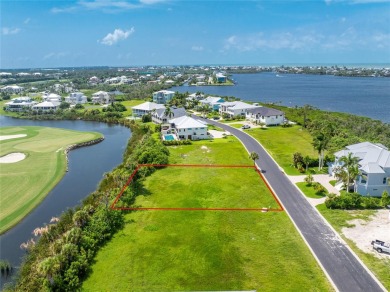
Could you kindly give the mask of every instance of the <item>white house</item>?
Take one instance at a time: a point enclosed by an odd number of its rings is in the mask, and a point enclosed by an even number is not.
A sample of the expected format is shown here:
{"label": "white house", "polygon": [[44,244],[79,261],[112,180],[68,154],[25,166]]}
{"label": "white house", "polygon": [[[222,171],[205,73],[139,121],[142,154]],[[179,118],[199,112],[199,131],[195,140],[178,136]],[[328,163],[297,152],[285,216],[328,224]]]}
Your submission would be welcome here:
{"label": "white house", "polygon": [[355,181],[358,193],[367,197],[367,195],[380,197],[385,189],[390,194],[390,151],[384,146],[380,144],[375,144],[368,142],[359,143],[347,146],[346,149],[339,151],[335,153],[335,161],[328,164],[329,168],[328,169],[330,175],[334,175],[334,169],[343,165],[340,161],[341,157],[346,156],[350,153],[359,159],[358,163],[359,175]]}
{"label": "white house", "polygon": [[1,92],[5,92],[13,94],[17,94],[22,92],[24,89],[25,88],[20,86],[14,85],[7,85],[9,86],[5,86],[0,89]]}
{"label": "white house", "polygon": [[51,111],[51,110],[55,111],[59,108],[60,102],[52,101],[44,101],[44,102],[36,104],[37,105],[32,106],[32,108],[34,111],[38,111],[40,110],[44,112]]}
{"label": "white house", "polygon": [[254,105],[250,104],[240,101],[235,101],[231,102],[226,102],[221,104],[219,109],[219,113],[222,115],[225,114],[230,116],[231,117],[235,117],[240,116],[245,117],[246,115],[246,111],[249,110],[258,108],[259,106]]}
{"label": "white house", "polygon": [[184,108],[170,107],[171,115],[169,116],[166,115],[166,107],[165,107],[154,110],[152,113],[152,121],[157,124],[168,123],[166,122],[170,119],[177,118],[182,116],[186,116],[187,114],[186,110]]}
{"label": "white house", "polygon": [[154,111],[161,108],[165,109],[165,106],[161,104],[159,104],[152,102],[146,102],[139,105],[132,107],[132,113],[134,117],[140,117],[144,115],[150,114]]}
{"label": "white house", "polygon": [[92,95],[92,102],[95,103],[104,104],[108,104],[110,101],[110,97],[108,93],[104,91],[98,91]]}
{"label": "white house", "polygon": [[38,103],[34,101],[29,97],[16,97],[18,98],[13,98],[11,101],[6,103],[5,105],[5,109],[8,111],[23,111],[33,106]]}
{"label": "white house", "polygon": [[162,90],[153,93],[153,102],[160,104],[164,104],[169,102],[173,97],[175,93],[174,91]]}
{"label": "white house", "polygon": [[251,121],[257,123],[261,123],[267,125],[279,125],[283,123],[285,119],[285,115],[282,111],[275,109],[264,107],[257,107],[252,109],[248,109],[246,112],[246,118]]}
{"label": "white house", "polygon": [[184,116],[169,120],[169,128],[166,130],[162,129],[163,135],[168,133],[176,135],[180,139],[198,140],[205,139],[209,139],[209,135],[207,133],[207,125],[191,117],[187,116]]}
{"label": "white house", "polygon": [[47,94],[49,93],[46,93],[42,95],[43,102],[44,101],[52,101],[61,102],[61,96],[57,94],[53,93]]}
{"label": "white house", "polygon": [[218,111],[220,107],[221,104],[225,102],[225,100],[219,97],[215,97],[209,96],[208,97],[199,101],[200,104],[204,106],[206,106],[210,108],[215,111]]}
{"label": "white house", "polygon": [[87,103],[87,97],[81,92],[72,92],[74,93],[70,93],[69,96],[65,97],[65,102],[67,102],[71,104],[82,104]]}

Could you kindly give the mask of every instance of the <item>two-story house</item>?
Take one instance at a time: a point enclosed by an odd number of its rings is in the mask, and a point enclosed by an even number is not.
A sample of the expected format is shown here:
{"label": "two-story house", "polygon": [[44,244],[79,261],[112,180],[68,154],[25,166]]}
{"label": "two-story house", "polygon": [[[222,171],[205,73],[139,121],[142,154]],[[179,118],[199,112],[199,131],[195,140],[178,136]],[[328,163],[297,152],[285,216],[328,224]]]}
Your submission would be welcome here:
{"label": "two-story house", "polygon": [[359,143],[347,146],[346,149],[339,151],[335,153],[335,161],[328,164],[328,171],[330,175],[333,175],[336,167],[342,167],[343,163],[339,161],[341,157],[346,156],[350,153],[359,159],[358,164],[359,174],[355,182],[357,192],[362,195],[367,196],[367,195],[380,197],[385,189],[390,194],[390,151],[384,146],[379,143],[375,144],[368,142]]}

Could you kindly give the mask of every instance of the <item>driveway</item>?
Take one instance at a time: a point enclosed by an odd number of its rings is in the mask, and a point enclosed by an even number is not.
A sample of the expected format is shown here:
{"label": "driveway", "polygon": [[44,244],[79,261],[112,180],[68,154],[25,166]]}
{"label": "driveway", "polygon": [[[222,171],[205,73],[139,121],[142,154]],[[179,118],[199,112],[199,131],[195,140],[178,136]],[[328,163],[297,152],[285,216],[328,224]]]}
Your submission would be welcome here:
{"label": "driveway", "polygon": [[352,291],[385,291],[385,289],[373,275],[357,257],[346,244],[324,219],[320,214],[305,198],[293,184],[286,175],[260,144],[253,138],[243,131],[215,121],[198,118],[210,124],[216,125],[237,137],[245,146],[248,152],[254,152],[258,153],[260,158],[256,164],[263,172],[265,177],[275,192],[292,221],[298,230],[329,279],[337,290],[349,292]]}

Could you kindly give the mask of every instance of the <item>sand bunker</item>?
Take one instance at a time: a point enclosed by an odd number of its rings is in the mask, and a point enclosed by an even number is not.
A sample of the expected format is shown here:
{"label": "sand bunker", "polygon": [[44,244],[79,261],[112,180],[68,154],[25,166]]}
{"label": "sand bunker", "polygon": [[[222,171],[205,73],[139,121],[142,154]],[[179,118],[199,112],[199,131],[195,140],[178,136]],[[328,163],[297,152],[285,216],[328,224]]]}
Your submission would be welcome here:
{"label": "sand bunker", "polygon": [[0,158],[0,163],[15,163],[25,159],[26,155],[23,153],[11,153],[1,157]]}
{"label": "sand bunker", "polygon": [[25,137],[28,135],[26,134],[18,134],[14,135],[4,135],[0,136],[0,141],[3,140],[5,140],[17,138]]}
{"label": "sand bunker", "polygon": [[364,252],[373,254],[379,258],[390,258],[390,254],[379,254],[372,248],[371,241],[376,239],[381,240],[386,242],[390,242],[390,221],[389,210],[379,210],[375,215],[370,218],[372,220],[368,222],[363,220],[357,219],[348,222],[355,225],[355,227],[349,228],[343,228],[342,233],[349,239],[355,242],[357,246]]}

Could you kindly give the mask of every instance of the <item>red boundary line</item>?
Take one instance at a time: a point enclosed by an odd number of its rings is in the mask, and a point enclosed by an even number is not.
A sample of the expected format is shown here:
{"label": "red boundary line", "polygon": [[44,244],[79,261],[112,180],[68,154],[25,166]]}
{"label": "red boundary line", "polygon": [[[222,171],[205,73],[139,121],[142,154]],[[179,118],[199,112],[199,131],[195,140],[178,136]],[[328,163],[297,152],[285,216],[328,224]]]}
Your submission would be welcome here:
{"label": "red boundary line", "polygon": [[[120,192],[116,197],[113,203],[111,204],[110,209],[115,210],[152,210],[175,211],[247,211],[276,212],[280,212],[284,211],[284,210],[279,200],[259,169],[255,166],[243,165],[212,165],[190,164],[139,164],[133,172],[129,178],[126,183],[122,188]],[[220,168],[254,168],[266,185],[268,189],[279,206],[279,209],[269,208],[191,208],[169,207],[171,208],[155,207],[117,207],[115,206],[129,185],[132,181],[135,175],[141,167],[197,167]]]}

